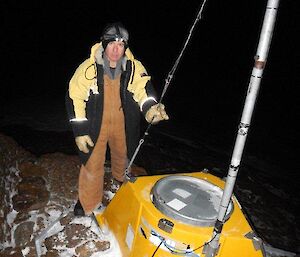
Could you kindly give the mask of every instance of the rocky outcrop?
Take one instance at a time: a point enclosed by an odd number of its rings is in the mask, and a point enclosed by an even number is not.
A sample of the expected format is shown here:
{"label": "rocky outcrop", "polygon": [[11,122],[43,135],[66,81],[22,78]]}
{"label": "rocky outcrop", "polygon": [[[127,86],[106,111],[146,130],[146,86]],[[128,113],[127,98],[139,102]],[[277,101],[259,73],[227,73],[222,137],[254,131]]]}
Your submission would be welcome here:
{"label": "rocky outcrop", "polygon": [[6,242],[14,242],[13,235],[11,232],[13,222],[17,214],[17,212],[13,210],[12,199],[17,194],[16,187],[20,180],[21,181],[17,167],[19,162],[31,161],[34,160],[34,156],[17,145],[15,141],[10,138],[0,134],[0,222],[1,226],[0,233],[0,247],[5,247],[10,245]]}
{"label": "rocky outcrop", "polygon": [[[15,256],[36,256],[37,251],[35,243],[39,242],[41,256],[59,256],[63,252],[70,251],[70,256],[91,256],[94,252],[104,251],[110,248],[110,242],[97,235],[92,219],[85,217],[80,219],[73,216],[72,210],[77,198],[77,181],[79,172],[80,164],[78,157],[76,156],[59,153],[46,154],[39,157],[38,158],[17,145],[15,141],[4,135],[0,134],[0,221],[1,225],[0,234],[0,257]],[[56,221],[55,231],[49,231],[48,236],[41,237],[44,231]],[[105,188],[110,180],[110,173],[106,171],[105,178]],[[146,174],[143,169],[138,168],[134,169],[134,174]],[[109,170],[109,163],[106,168]],[[37,238],[42,240],[36,241]]]}

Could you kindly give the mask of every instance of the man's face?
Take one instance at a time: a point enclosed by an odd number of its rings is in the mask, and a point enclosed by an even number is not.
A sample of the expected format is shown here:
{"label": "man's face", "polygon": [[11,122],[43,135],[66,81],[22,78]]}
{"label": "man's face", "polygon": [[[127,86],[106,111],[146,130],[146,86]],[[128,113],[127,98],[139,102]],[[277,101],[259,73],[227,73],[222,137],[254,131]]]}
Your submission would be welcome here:
{"label": "man's face", "polygon": [[110,62],[111,65],[113,65],[117,63],[120,60],[124,54],[125,49],[124,42],[120,41],[113,41],[109,43],[108,44],[105,50],[105,53],[107,57]]}

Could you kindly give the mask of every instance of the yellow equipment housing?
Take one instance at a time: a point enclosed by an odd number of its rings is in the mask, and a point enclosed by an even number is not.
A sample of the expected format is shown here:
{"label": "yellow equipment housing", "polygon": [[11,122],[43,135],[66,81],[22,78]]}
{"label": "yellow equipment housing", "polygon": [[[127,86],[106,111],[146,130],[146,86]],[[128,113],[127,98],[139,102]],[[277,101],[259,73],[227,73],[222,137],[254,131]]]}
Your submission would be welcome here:
{"label": "yellow equipment housing", "polygon": [[[195,172],[170,175],[142,176],[137,178],[135,182],[128,182],[124,183],[102,214],[96,216],[100,227],[107,226],[114,234],[119,244],[123,257],[157,257],[184,256],[201,257],[205,256],[205,245],[212,238],[214,226],[217,216],[220,200],[218,189],[222,194],[225,184],[223,180],[206,172]],[[216,257],[260,257],[264,256],[260,240],[255,235],[243,212],[236,198],[232,196],[232,200],[220,238],[220,246]],[[190,196],[191,202],[203,205],[205,209],[193,206],[189,207],[187,201]],[[207,209],[211,209],[212,217],[207,214]],[[201,214],[192,213],[193,208]],[[186,188],[180,188],[181,183]],[[217,206],[215,213],[213,210]]]}

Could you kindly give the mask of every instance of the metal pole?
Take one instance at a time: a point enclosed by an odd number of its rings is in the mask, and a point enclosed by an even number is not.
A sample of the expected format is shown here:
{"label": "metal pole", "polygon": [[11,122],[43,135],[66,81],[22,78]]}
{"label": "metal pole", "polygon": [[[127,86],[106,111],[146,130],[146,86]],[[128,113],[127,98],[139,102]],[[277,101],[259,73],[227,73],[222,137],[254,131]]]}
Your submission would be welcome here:
{"label": "metal pole", "polygon": [[217,220],[214,228],[213,235],[211,240],[204,249],[205,257],[211,257],[216,256],[219,246],[219,241],[227,209],[229,205],[236,179],[240,164],[241,159],[250,125],[252,115],[259,89],[263,73],[266,63],[275,24],[279,0],[268,0],[263,23],[259,40],[259,44],[257,50],[250,80],[241,120],[238,129],[237,135],[229,169],[223,194],[221,201]]}

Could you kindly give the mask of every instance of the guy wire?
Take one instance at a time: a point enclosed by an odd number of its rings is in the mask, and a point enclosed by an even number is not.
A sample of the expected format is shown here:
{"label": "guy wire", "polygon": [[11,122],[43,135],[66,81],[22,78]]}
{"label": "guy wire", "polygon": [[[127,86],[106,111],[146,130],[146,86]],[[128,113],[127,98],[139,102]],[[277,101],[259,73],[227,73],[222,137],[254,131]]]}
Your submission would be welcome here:
{"label": "guy wire", "polygon": [[[186,48],[190,40],[196,25],[201,18],[202,20],[202,13],[207,0],[204,0],[196,17],[191,27],[188,35],[182,48],[180,53],[175,62],[173,66],[169,72],[166,79],[165,80],[165,84],[162,93],[160,97],[159,104],[161,103],[170,84],[173,78],[175,72],[181,59]],[[144,142],[147,135],[149,135],[148,131],[149,131],[152,125],[153,119],[154,121],[155,116],[154,116],[144,132],[143,136],[140,140],[138,146],[137,146],[133,155],[125,171],[126,178],[130,180],[129,178],[132,177],[128,174],[130,173],[130,169],[136,156],[139,151],[141,146]]]}

